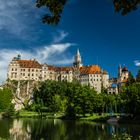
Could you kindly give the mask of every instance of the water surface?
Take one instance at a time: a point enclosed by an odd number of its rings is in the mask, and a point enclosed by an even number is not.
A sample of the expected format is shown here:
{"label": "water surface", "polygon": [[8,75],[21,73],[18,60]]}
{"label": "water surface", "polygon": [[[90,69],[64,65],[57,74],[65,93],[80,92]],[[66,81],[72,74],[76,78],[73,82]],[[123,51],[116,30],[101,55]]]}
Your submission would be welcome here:
{"label": "water surface", "polygon": [[140,125],[124,124],[126,125],[112,124],[107,124],[90,122],[80,121],[65,121],[54,119],[15,119],[13,120],[0,120],[0,138],[8,139],[13,140],[111,140],[112,138],[112,133],[117,134],[121,134],[121,133],[126,131],[132,135],[133,135],[135,140],[140,134]]}

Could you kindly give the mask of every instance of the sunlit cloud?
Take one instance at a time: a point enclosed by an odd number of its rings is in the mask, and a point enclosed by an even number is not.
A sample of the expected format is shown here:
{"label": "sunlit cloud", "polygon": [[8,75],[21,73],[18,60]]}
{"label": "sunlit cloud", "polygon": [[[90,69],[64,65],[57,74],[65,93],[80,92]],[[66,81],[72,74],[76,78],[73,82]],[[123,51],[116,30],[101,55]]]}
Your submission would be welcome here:
{"label": "sunlit cloud", "polygon": [[67,56],[67,52],[66,51],[74,44],[68,43],[58,43],[60,44],[55,44],[43,46],[36,49],[30,50],[25,50],[19,49],[21,50],[11,49],[1,49],[0,52],[0,82],[5,81],[7,74],[8,65],[12,59],[14,57],[18,55],[19,54],[21,54],[22,59],[35,59],[39,61],[41,64],[46,63],[50,65],[71,65],[73,61],[73,56]]}
{"label": "sunlit cloud", "polygon": [[135,65],[136,66],[140,67],[140,60],[136,60],[134,61]]}

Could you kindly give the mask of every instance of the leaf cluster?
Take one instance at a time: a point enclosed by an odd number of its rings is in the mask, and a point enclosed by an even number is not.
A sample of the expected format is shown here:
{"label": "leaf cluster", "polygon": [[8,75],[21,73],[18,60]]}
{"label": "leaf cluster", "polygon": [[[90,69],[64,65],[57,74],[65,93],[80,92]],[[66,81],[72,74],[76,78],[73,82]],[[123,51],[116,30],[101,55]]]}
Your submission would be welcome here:
{"label": "leaf cluster", "polygon": [[58,24],[58,23],[60,20],[63,9],[65,4],[66,4],[67,0],[37,0],[36,2],[36,6],[39,8],[45,6],[47,9],[48,7],[49,12],[46,14],[44,16],[42,20],[44,24],[45,23],[54,25]]}
{"label": "leaf cluster", "polygon": [[122,15],[125,15],[130,12],[136,10],[139,4],[140,4],[140,0],[114,0],[113,3],[114,3],[114,7],[116,12],[121,12]]}

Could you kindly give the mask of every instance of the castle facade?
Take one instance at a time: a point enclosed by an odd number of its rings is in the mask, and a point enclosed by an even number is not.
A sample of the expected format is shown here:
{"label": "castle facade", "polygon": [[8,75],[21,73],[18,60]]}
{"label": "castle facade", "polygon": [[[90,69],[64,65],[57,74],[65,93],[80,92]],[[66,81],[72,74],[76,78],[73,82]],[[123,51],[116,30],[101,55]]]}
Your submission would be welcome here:
{"label": "castle facade", "polygon": [[25,80],[30,81],[28,80],[38,81],[53,80],[57,81],[61,81],[65,80],[66,81],[71,82],[75,79],[76,79],[83,85],[88,85],[92,88],[94,88],[99,94],[101,91],[102,87],[107,88],[109,87],[109,76],[107,71],[103,71],[100,66],[97,65],[83,66],[81,56],[79,50],[77,50],[74,61],[73,66],[67,67],[61,67],[45,64],[41,64],[36,60],[22,60],[20,55],[17,55],[19,56],[13,58],[9,65],[8,70],[7,78],[11,80],[22,81],[20,80]]}

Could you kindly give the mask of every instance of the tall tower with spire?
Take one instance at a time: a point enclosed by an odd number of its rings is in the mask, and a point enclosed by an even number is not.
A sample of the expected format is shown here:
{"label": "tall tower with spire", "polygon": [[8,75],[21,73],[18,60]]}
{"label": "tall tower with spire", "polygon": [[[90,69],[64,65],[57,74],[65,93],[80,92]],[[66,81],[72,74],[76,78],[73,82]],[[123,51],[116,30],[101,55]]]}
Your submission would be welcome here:
{"label": "tall tower with spire", "polygon": [[80,54],[79,49],[77,49],[77,54],[75,55],[74,64],[73,62],[74,67],[76,67],[80,68],[82,65],[81,55]]}

